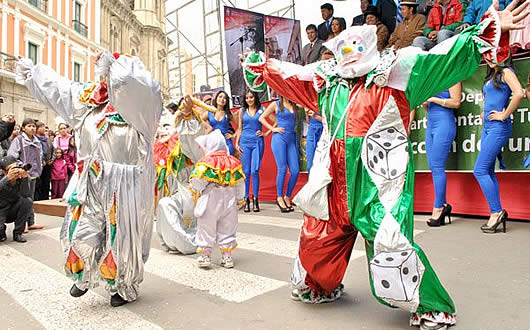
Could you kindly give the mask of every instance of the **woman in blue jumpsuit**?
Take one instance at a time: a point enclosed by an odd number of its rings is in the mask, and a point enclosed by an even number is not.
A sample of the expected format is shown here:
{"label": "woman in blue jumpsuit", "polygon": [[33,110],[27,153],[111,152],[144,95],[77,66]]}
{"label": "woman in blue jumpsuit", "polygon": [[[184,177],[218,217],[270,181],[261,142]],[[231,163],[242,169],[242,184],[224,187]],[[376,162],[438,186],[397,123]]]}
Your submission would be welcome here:
{"label": "woman in blue jumpsuit", "polygon": [[265,134],[262,131],[262,125],[259,120],[260,116],[264,113],[264,109],[260,102],[259,97],[257,93],[249,90],[245,94],[243,98],[243,106],[240,111],[236,145],[236,149],[241,152],[241,159],[243,171],[245,175],[245,203],[244,212],[250,212],[250,201],[249,197],[250,191],[250,182],[252,176],[253,208],[254,212],[260,212],[258,198],[260,178],[259,173],[264,150],[264,136],[270,135],[270,131]]}
{"label": "woman in blue jumpsuit", "polygon": [[442,92],[427,100],[427,129],[425,138],[427,158],[432,175],[435,193],[434,207],[432,213],[432,218],[426,223],[430,226],[438,226],[445,225],[445,216],[450,220],[452,206],[446,202],[446,191],[447,179],[445,169],[445,165],[448,158],[451,147],[456,135],[456,127],[454,110],[458,109],[461,103],[461,96],[462,86],[459,82],[448,90]]}
{"label": "woman in blue jumpsuit", "polygon": [[308,129],[306,137],[306,151],[307,167],[307,171],[309,174],[312,165],[317,144],[322,134],[323,127],[322,122],[322,117],[318,114],[311,110],[307,110],[306,115],[309,120]]}
{"label": "woman in blue jumpsuit", "polygon": [[[283,213],[294,211],[291,201],[291,196],[295,187],[299,173],[299,158],[296,139],[295,124],[296,126],[296,106],[286,99],[280,96],[280,100],[271,103],[267,108],[264,114],[260,116],[259,121],[267,128],[274,133],[272,138],[271,147],[277,166],[277,178],[276,182],[277,188],[277,205]],[[284,185],[287,168],[289,168],[290,175],[286,192],[284,193]],[[275,127],[268,123],[267,119],[275,120],[272,114],[275,113],[276,125]]]}
{"label": "woman in blue jumpsuit", "polygon": [[[487,61],[489,67],[483,88],[484,100],[484,124],[481,139],[481,148],[474,167],[474,174],[487,200],[490,211],[490,217],[488,223],[481,226],[481,230],[486,233],[495,233],[502,222],[504,232],[506,228],[507,211],[502,208],[500,200],[499,185],[495,173],[495,161],[500,154],[502,148],[510,138],[512,131],[512,121],[510,116],[517,108],[523,97],[522,88],[509,61],[505,62],[505,66],[500,66]],[[501,168],[505,167],[501,159]]]}
{"label": "woman in blue jumpsuit", "polygon": [[215,114],[207,111],[203,112],[202,119],[206,124],[207,129],[207,133],[208,133],[218,128],[224,136],[231,155],[234,155],[235,151],[232,139],[235,135],[231,126],[231,122],[233,122],[234,118],[230,110],[229,101],[229,97],[227,93],[223,91],[219,91],[213,99],[212,106],[216,107],[217,110]]}

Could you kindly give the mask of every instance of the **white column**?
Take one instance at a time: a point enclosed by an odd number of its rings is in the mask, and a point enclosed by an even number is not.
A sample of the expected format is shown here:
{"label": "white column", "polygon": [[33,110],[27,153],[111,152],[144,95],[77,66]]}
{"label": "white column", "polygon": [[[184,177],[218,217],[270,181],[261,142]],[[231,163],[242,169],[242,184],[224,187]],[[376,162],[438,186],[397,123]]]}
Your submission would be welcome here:
{"label": "white column", "polygon": [[66,6],[65,11],[65,24],[68,26],[70,26],[70,9],[72,5],[73,1],[74,0],[66,0],[65,3]]}
{"label": "white column", "polygon": [[101,0],[93,0],[91,1],[95,1],[95,19],[95,43],[99,45],[101,41],[100,35],[101,23],[102,19],[101,14]]}
{"label": "white column", "polygon": [[91,18],[92,14],[91,10],[92,6],[91,7],[92,1],[93,0],[89,0],[85,3],[87,7],[88,6],[86,21],[85,22],[87,26],[87,39],[91,40],[90,39],[91,31],[93,27],[91,25]]}
{"label": "white column", "polygon": [[52,17],[52,13],[53,1],[58,1],[56,0],[48,0],[48,4],[47,11],[48,16]]}
{"label": "white column", "polygon": [[8,17],[7,12],[7,7],[5,4],[2,9],[2,28],[1,47],[1,51],[5,53],[7,53],[7,21]]}
{"label": "white column", "polygon": [[[20,13],[18,9],[16,9],[15,14],[14,33],[14,52],[13,56],[18,56],[20,53],[19,48],[20,50],[19,40],[20,42]],[[26,56],[28,55],[27,53]]]}

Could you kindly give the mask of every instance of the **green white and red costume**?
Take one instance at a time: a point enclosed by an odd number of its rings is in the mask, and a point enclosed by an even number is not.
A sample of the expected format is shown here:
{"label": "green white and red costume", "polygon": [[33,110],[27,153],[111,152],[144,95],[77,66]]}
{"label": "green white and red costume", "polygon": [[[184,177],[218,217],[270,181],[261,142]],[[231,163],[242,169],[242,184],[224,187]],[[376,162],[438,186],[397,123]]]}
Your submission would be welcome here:
{"label": "green white and red costume", "polygon": [[[419,105],[429,97],[471,76],[476,70],[484,53],[495,61],[502,62],[508,53],[500,46],[506,42],[507,34],[502,34],[497,12],[490,10],[479,25],[471,27],[426,53],[412,46],[396,52],[388,51],[378,54],[376,47],[376,28],[372,26],[351,27],[325,45],[336,55],[334,59],[303,67],[270,59],[264,61],[254,54],[248,57],[245,66],[245,73],[254,86],[259,86],[262,80],[279,94],[307,108],[320,112],[325,118],[330,132],[340,131],[331,143],[330,158],[330,172],[332,180],[328,187],[329,220],[317,219],[306,215],[300,238],[298,275],[302,274],[300,298],[306,302],[316,303],[336,300],[342,292],[342,281],[358,231],[364,237],[370,272],[370,283],[373,294],[381,303],[409,310],[412,314],[411,325],[418,325],[425,320],[450,325],[455,323],[455,305],[438,279],[425,254],[413,240],[413,202],[414,172],[411,147],[407,137],[410,110]],[[346,111],[345,120],[340,121]]]}

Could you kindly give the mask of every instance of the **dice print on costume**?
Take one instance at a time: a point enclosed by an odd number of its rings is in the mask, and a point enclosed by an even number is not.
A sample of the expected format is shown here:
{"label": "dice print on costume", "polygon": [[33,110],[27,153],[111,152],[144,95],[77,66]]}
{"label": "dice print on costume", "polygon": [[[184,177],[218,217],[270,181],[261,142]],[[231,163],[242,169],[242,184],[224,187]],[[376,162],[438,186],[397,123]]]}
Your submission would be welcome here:
{"label": "dice print on costume", "polygon": [[367,136],[367,141],[366,146],[367,150],[367,164],[370,171],[375,174],[383,177],[388,180],[393,180],[404,174],[406,171],[408,161],[408,143],[406,135],[400,132],[395,127],[389,127]]}
{"label": "dice print on costume", "polygon": [[414,249],[408,249],[394,252],[382,252],[375,256],[370,263],[370,268],[375,292],[378,297],[407,302],[415,299],[415,295],[419,294],[418,289],[421,279],[420,268],[418,264],[419,260]]}

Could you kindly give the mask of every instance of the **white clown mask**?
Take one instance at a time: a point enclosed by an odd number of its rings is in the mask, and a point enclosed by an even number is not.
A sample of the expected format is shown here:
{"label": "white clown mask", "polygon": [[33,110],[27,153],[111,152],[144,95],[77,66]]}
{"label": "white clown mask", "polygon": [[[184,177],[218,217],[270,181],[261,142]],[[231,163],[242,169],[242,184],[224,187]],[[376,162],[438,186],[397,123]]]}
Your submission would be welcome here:
{"label": "white clown mask", "polygon": [[203,150],[206,156],[214,152],[219,151],[225,151],[229,154],[229,149],[226,143],[225,138],[219,129],[217,129],[206,135],[199,136],[195,140],[202,150]]}
{"label": "white clown mask", "polygon": [[377,37],[376,33],[377,29],[376,25],[351,26],[337,36],[324,44],[324,46],[333,52],[338,65],[336,69],[340,76],[344,78],[352,78],[364,76],[374,69],[375,69],[380,59],[380,55],[377,49]]}

